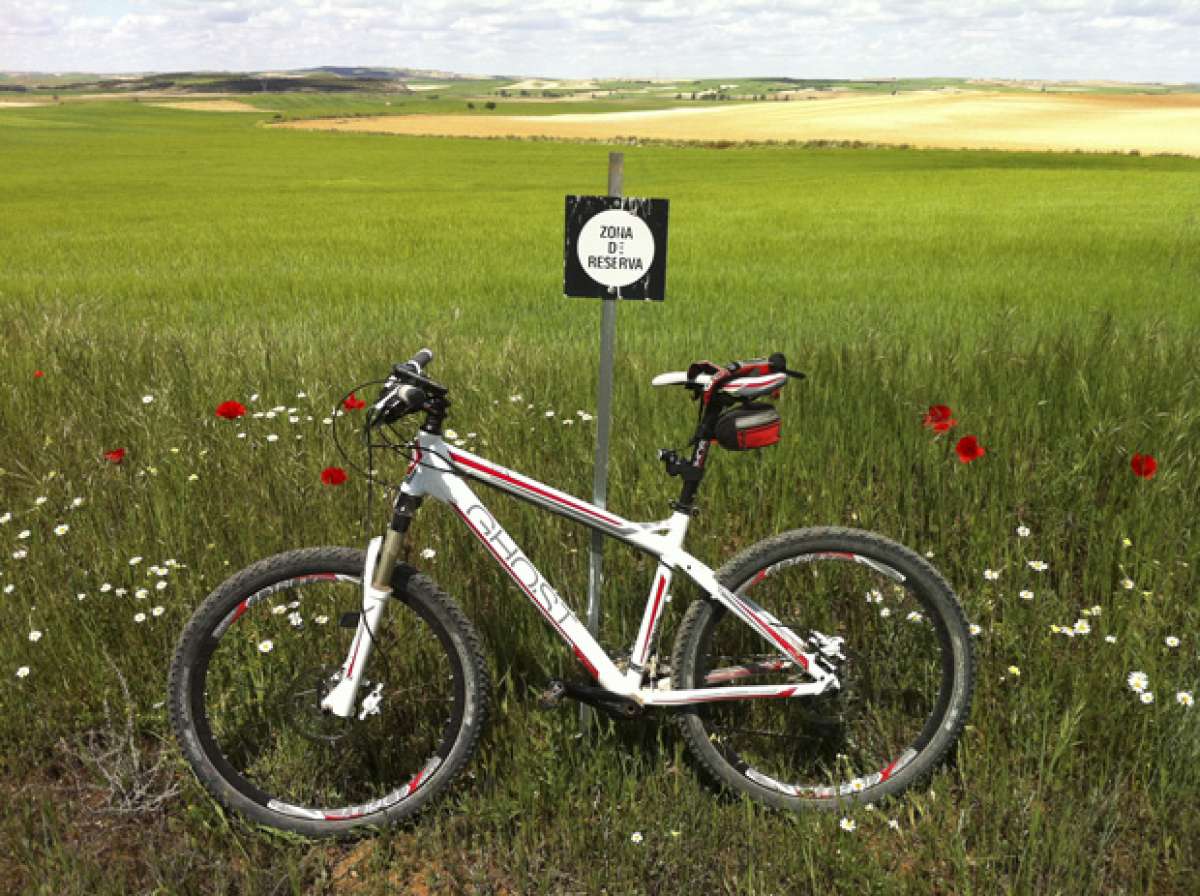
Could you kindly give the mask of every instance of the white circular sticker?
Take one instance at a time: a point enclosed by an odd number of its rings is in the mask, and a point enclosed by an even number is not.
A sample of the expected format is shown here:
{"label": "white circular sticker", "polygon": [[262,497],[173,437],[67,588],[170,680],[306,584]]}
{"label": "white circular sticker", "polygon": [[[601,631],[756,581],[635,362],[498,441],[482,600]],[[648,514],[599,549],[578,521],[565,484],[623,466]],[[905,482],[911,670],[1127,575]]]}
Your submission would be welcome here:
{"label": "white circular sticker", "polygon": [[646,275],[655,256],[655,242],[652,232],[645,222],[630,212],[615,209],[602,212],[589,219],[581,229],[577,244],[578,259],[585,273],[594,280],[608,287],[622,287],[630,285]]}

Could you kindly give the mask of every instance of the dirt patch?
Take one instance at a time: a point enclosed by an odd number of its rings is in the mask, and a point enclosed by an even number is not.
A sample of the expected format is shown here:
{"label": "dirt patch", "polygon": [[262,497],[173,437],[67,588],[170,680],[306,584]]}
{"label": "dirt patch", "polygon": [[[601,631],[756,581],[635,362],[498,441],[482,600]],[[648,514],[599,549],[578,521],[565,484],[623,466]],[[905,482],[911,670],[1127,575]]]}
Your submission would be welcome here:
{"label": "dirt patch", "polygon": [[148,104],[156,107],[187,110],[192,111],[228,112],[269,112],[273,110],[261,109],[241,101],[233,100],[201,100],[199,101],[164,103],[156,103]]}
{"label": "dirt patch", "polygon": [[619,137],[695,141],[849,141],[947,148],[990,148],[1010,150],[1107,151],[1200,155],[1200,93],[1171,95],[958,93],[929,92],[896,95],[840,95],[817,101],[768,102],[606,114],[534,116],[444,116],[424,115],[351,118],[288,122],[279,127],[421,135],[492,137],[546,137],[572,139],[613,139]]}

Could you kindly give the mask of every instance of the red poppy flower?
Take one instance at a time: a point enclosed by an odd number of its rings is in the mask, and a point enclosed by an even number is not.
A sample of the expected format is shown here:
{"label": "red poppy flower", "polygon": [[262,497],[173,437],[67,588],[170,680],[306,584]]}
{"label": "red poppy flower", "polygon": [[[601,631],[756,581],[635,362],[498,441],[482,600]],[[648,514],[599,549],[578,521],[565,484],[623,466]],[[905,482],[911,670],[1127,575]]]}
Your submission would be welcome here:
{"label": "red poppy flower", "polygon": [[355,394],[351,393],[343,402],[344,406],[347,410],[357,410],[363,408],[366,403],[364,400],[357,398]]}
{"label": "red poppy flower", "polygon": [[960,439],[956,446],[956,452],[960,461],[965,464],[984,456],[985,450],[979,443],[977,437],[972,435]]}
{"label": "red poppy flower", "polygon": [[347,479],[347,474],[342,468],[336,467],[327,467],[322,472],[320,477],[323,484],[333,486],[342,485]]}
{"label": "red poppy flower", "polygon": [[930,428],[939,433],[946,432],[957,423],[952,417],[952,410],[948,405],[931,405],[921,421],[925,427]]}
{"label": "red poppy flower", "polygon": [[39,369],[34,371],[33,378],[44,378],[44,372]]}
{"label": "red poppy flower", "polygon": [[245,406],[238,402],[230,400],[222,403],[215,409],[215,415],[222,418],[231,420],[243,416],[246,412]]}
{"label": "red poppy flower", "polygon": [[118,448],[104,453],[104,458],[112,464],[121,464],[127,451],[123,448]]}
{"label": "red poppy flower", "polygon": [[1131,468],[1134,475],[1144,479],[1151,479],[1155,474],[1158,466],[1156,460],[1153,456],[1136,453],[1132,455],[1131,464]]}

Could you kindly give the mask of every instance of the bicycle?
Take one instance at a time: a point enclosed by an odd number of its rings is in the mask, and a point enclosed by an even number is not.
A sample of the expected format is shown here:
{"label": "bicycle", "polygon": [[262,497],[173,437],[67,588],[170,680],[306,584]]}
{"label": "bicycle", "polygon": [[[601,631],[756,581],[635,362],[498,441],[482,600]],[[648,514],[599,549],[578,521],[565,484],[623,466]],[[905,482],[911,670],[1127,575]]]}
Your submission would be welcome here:
{"label": "bicycle", "polygon": [[[425,414],[415,439],[384,443],[410,457],[387,531],[361,550],[327,547],[286,552],[257,562],[226,580],[199,606],[181,636],[169,674],[171,720],[185,755],[200,781],[223,805],[265,825],[319,838],[411,817],[446,790],[474,753],[489,710],[490,681],[477,631],[455,601],[399,556],[414,518],[425,497],[448,505],[572,651],[589,677],[586,682],[553,682],[542,699],[547,706],[572,697],[619,718],[657,711],[675,715],[688,750],[722,788],[781,809],[835,808],[892,797],[929,775],[945,758],[967,721],[975,672],[971,640],[961,607],[946,580],[920,555],[877,534],[840,527],[792,530],[749,546],[716,572],[682,549],[711,446],[752,451],[778,442],[782,428],[777,409],[761,400],[803,374],[787,369],[783,355],[719,366],[706,362],[653,378],[654,386],[680,386],[698,400],[698,421],[688,452],[659,451],[666,473],[681,480],[681,492],[666,520],[639,524],[446,442],[442,430],[450,404],[447,387],[425,376],[433,353],[424,350],[393,369],[366,418],[365,441],[411,414]],[[467,484],[479,482],[658,558],[636,640],[626,656],[611,658]],[[689,578],[703,593],[684,614],[669,658],[655,649],[655,637],[676,576]]]}

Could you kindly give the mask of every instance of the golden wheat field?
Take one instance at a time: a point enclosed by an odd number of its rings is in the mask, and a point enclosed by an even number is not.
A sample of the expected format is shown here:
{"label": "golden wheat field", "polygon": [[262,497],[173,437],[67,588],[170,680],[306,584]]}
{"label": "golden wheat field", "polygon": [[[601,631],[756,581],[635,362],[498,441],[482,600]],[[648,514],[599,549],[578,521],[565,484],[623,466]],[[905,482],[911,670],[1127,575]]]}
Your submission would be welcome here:
{"label": "golden wheat field", "polygon": [[832,140],[947,148],[990,148],[1010,150],[1109,151],[1200,155],[1200,94],[1035,94],[931,91],[897,95],[835,95],[828,98],[601,114],[566,114],[547,116],[474,116],[418,115],[328,119],[284,123],[281,127],[447,136],[591,138],[636,137],[646,139],[713,141]]}

